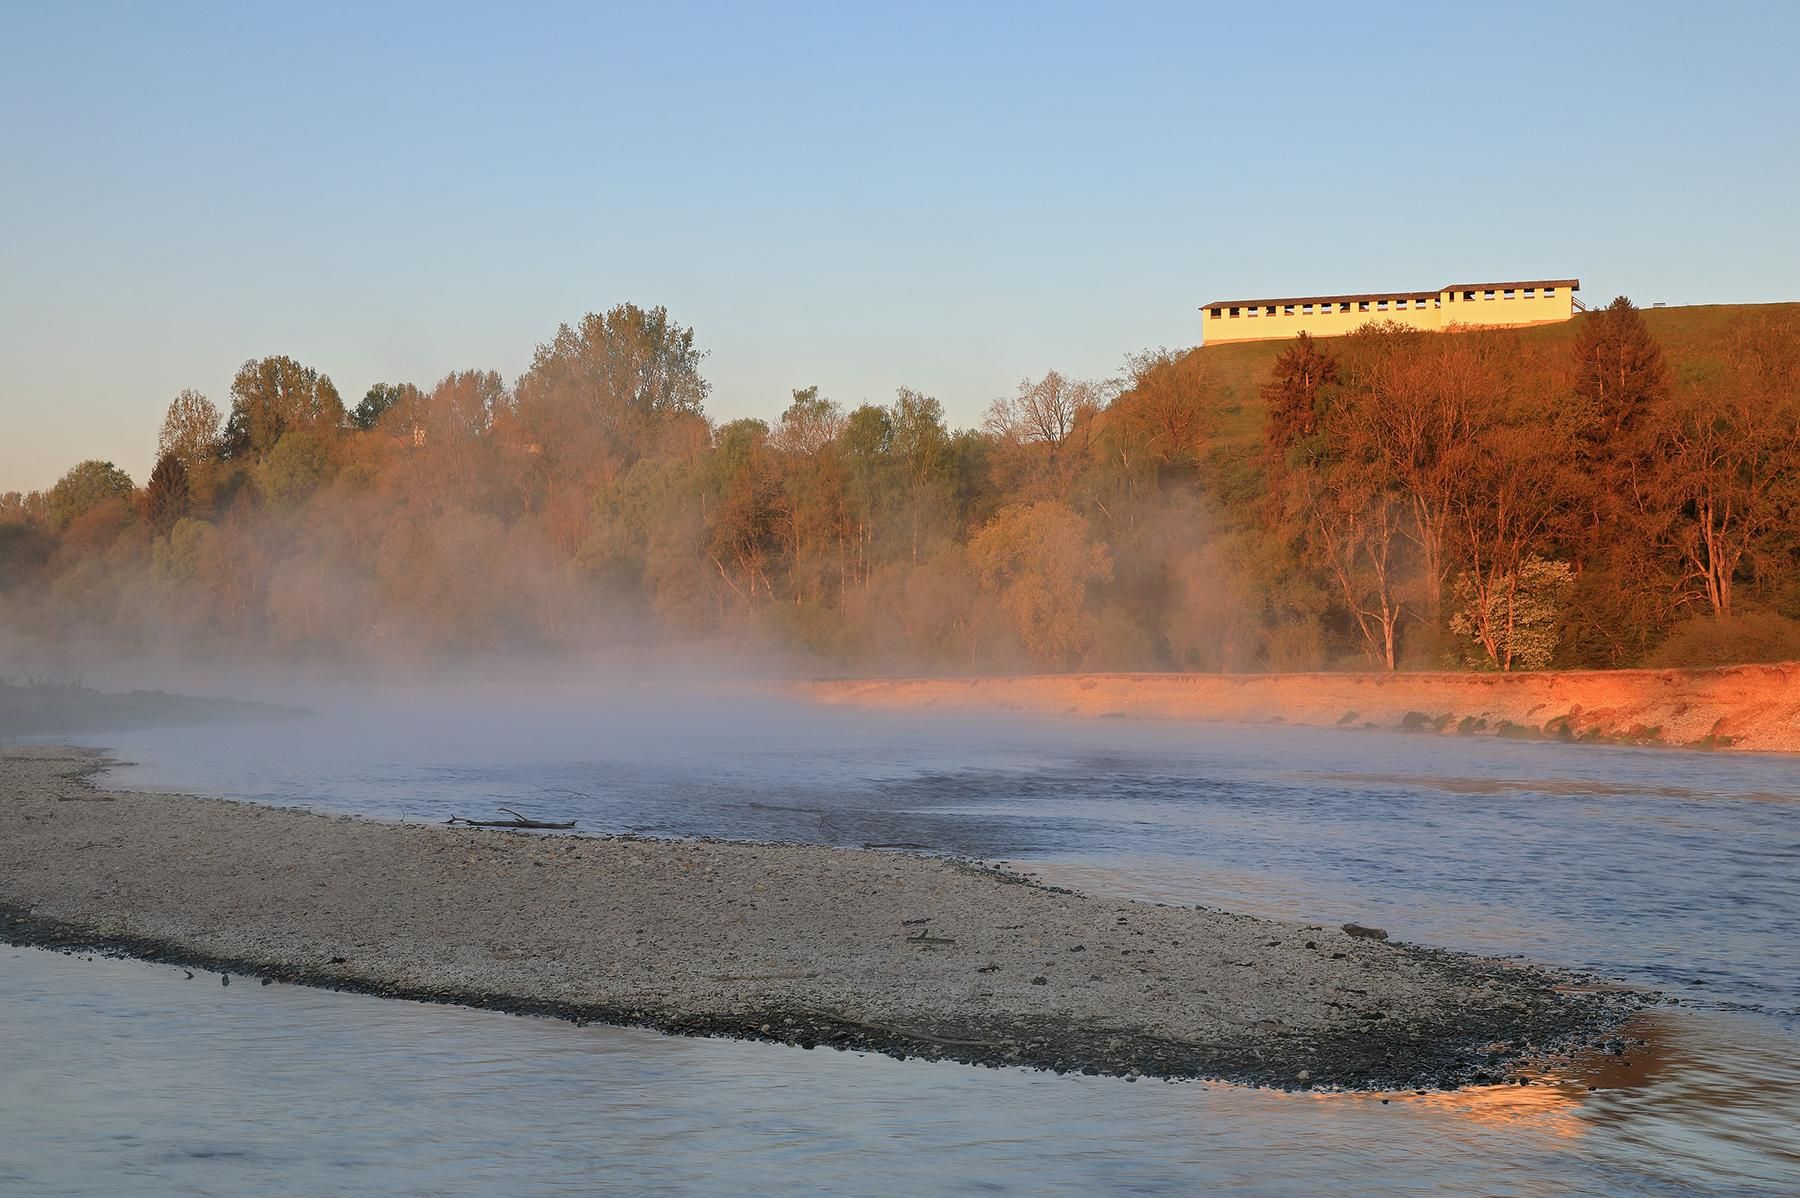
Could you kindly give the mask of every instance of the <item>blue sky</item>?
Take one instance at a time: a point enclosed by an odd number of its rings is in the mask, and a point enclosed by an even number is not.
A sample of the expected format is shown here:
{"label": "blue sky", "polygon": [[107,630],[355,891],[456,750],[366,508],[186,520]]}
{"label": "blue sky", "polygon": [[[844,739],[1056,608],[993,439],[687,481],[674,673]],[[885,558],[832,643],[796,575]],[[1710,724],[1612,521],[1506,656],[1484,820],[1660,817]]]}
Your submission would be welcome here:
{"label": "blue sky", "polygon": [[0,4],[0,490],[46,486],[81,457],[109,457],[143,481],[164,407],[181,387],[198,387],[226,408],[230,376],[245,358],[286,352],[330,374],[351,403],[374,381],[430,382],[453,368],[496,368],[512,379],[559,324],[622,301],[667,305],[708,350],[715,416],[777,415],[792,388],[815,384],[843,403],[887,402],[902,384],[937,395],[961,425],[1027,374],[1113,375],[1129,351],[1198,341],[1197,306],[1220,296],[1429,287],[1455,279],[1581,276],[1590,303],[1623,292],[1646,304],[1800,299],[1800,92],[1792,63],[1800,4],[1440,5],[1403,20],[1368,5],[964,5],[347,6]]}

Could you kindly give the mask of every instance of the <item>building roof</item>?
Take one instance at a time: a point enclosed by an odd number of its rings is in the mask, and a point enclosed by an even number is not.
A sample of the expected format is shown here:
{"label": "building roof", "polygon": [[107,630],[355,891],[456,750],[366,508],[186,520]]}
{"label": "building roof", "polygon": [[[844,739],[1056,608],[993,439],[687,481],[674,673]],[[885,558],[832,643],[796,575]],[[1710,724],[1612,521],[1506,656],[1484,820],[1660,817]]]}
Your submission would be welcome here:
{"label": "building roof", "polygon": [[1202,308],[1276,306],[1326,303],[1369,302],[1387,299],[1419,299],[1434,298],[1440,293],[1436,291],[1389,291],[1376,293],[1316,296],[1221,300],[1205,303]]}
{"label": "building roof", "polygon": [[1440,290],[1445,292],[1458,291],[1475,291],[1532,288],[1568,288],[1572,290],[1580,290],[1580,279],[1554,279],[1475,283],[1455,283],[1447,285]]}
{"label": "building roof", "polygon": [[1399,299],[1432,299],[1449,292],[1515,289],[1547,287],[1580,290],[1579,279],[1561,279],[1474,283],[1454,283],[1429,291],[1390,291],[1373,293],[1217,300],[1201,305],[1202,309],[1237,307],[1257,307],[1333,303],[1355,303]]}

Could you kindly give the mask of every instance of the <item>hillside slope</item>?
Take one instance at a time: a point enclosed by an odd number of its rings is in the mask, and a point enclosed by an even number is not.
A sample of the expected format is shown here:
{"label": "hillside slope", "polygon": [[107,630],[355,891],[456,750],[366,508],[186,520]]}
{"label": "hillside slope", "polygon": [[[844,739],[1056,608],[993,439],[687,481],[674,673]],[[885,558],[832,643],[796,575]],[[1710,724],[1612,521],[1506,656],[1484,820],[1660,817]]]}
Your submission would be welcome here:
{"label": "hillside slope", "polygon": [[[1263,407],[1260,391],[1276,359],[1292,343],[1291,339],[1202,346],[1191,352],[1202,355],[1209,392],[1216,398],[1217,433],[1222,451],[1234,454],[1239,447],[1259,444],[1262,433]],[[1706,305],[1645,309],[1642,313],[1646,325],[1673,361],[1702,357],[1720,345],[1724,331],[1744,316],[1800,313],[1800,302],[1793,303]],[[1505,330],[1528,346],[1547,348],[1572,346],[1579,327],[1589,314],[1579,314],[1570,321]],[[1589,302],[1597,307],[1607,301],[1597,296]]]}

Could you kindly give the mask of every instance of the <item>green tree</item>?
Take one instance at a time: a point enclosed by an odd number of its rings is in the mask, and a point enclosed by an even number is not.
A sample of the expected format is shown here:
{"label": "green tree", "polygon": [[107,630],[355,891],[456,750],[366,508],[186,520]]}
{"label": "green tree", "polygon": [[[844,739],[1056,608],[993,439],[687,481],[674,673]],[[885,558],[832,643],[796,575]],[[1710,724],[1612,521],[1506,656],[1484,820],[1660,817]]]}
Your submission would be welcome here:
{"label": "green tree", "polygon": [[405,408],[418,406],[422,398],[418,388],[410,384],[376,383],[370,387],[348,417],[350,424],[365,432],[373,430],[387,413],[398,407]]}
{"label": "green tree", "polygon": [[176,453],[169,451],[162,454],[155,464],[145,490],[144,510],[147,521],[154,535],[165,536],[176,523],[188,514],[191,503],[188,473],[182,459]]}
{"label": "green tree", "polygon": [[768,428],[762,421],[748,418],[727,423],[718,430],[713,465],[717,480],[718,500],[708,519],[708,557],[722,582],[743,604],[754,605],[760,593],[765,599],[773,597],[772,566],[780,551],[777,529],[780,482],[767,446]]}
{"label": "green tree", "polygon": [[896,475],[893,459],[893,421],[887,408],[865,403],[849,413],[840,441],[846,464],[848,509],[852,528],[853,553],[850,574],[865,586],[870,583],[877,558],[878,535],[893,502],[893,479]]}
{"label": "green tree", "polygon": [[1065,505],[1053,501],[1005,507],[969,541],[967,552],[985,590],[996,593],[1026,651],[1035,663],[1047,669],[1069,669],[1078,665],[1094,639],[1099,625],[1087,606],[1088,589],[1112,578],[1112,561],[1106,546],[1094,542],[1085,521]]}
{"label": "green tree", "polygon": [[324,440],[317,432],[307,429],[295,429],[284,434],[255,470],[256,484],[265,501],[279,507],[297,504],[311,494],[330,473],[332,462],[330,451]]}
{"label": "green tree", "polygon": [[951,442],[940,401],[908,388],[901,388],[889,412],[890,451],[908,483],[905,504],[910,535],[909,561],[920,561],[922,543],[935,518],[947,505]]}
{"label": "green tree", "polygon": [[1460,607],[1451,617],[1450,632],[1466,641],[1466,661],[1475,668],[1504,671],[1544,669],[1555,655],[1562,608],[1573,583],[1573,572],[1569,564],[1530,554],[1513,570],[1485,578],[1472,570],[1459,573],[1452,592]]}
{"label": "green tree", "polygon": [[165,584],[173,586],[187,586],[201,579],[211,556],[216,550],[216,534],[211,524],[191,518],[183,518],[175,523],[153,548],[152,565],[154,577]]}
{"label": "green tree", "polygon": [[59,529],[66,528],[72,521],[109,500],[130,500],[134,489],[131,479],[109,461],[86,460],[71,468],[49,491],[47,503],[49,517],[53,525]]}
{"label": "green tree", "polygon": [[344,424],[345,415],[341,399],[330,378],[283,355],[248,361],[239,370],[232,384],[233,407],[223,437],[224,452],[231,457],[261,457],[273,449],[287,431],[305,429],[320,437]]}
{"label": "green tree", "polygon": [[647,309],[624,303],[602,314],[589,313],[577,326],[561,325],[551,343],[539,345],[532,363],[516,389],[517,414],[528,436],[544,453],[565,459],[598,450],[619,454],[630,460],[654,451],[667,425],[702,417],[710,385],[699,371],[706,354],[697,347],[694,330],[675,323],[663,306]]}

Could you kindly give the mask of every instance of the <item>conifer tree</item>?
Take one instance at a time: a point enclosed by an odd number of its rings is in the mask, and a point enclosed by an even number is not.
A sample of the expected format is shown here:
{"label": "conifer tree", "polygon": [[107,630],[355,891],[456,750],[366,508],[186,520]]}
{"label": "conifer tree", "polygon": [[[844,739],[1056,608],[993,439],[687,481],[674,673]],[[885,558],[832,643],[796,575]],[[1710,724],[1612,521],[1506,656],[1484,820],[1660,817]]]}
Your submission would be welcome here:
{"label": "conifer tree", "polygon": [[157,460],[146,487],[144,499],[145,518],[156,536],[166,535],[178,521],[188,514],[190,503],[190,493],[188,472],[180,457],[173,451],[165,451]]}
{"label": "conifer tree", "polygon": [[1267,408],[1266,438],[1269,450],[1278,457],[1296,442],[1312,435],[1317,429],[1319,396],[1322,390],[1338,380],[1337,360],[1319,349],[1311,336],[1303,331],[1291,346],[1282,353],[1274,365],[1271,378],[1261,391]]}
{"label": "conifer tree", "polygon": [[1665,393],[1667,374],[1662,350],[1645,324],[1640,310],[1622,295],[1605,308],[1588,316],[1579,326],[1575,344],[1575,396],[1586,406],[1586,438],[1595,446],[1616,445],[1619,437],[1633,430],[1645,410]]}

